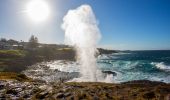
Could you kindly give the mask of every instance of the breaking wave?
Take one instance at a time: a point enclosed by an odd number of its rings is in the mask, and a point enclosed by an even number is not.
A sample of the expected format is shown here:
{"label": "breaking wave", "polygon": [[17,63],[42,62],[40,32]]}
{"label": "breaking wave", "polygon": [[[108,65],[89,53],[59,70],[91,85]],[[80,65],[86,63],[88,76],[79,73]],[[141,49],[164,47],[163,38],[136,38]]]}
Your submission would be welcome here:
{"label": "breaking wave", "polygon": [[[102,71],[106,71],[116,73],[113,77],[110,75],[107,76],[105,81],[109,82],[108,81],[108,79],[112,78],[114,83],[124,82],[128,81],[137,80],[145,80],[160,81],[168,83],[170,83],[170,58],[168,54],[170,54],[170,52],[166,53],[165,50],[162,54],[162,52],[155,51],[153,52],[146,51],[144,52],[127,53],[121,54],[123,53],[112,55],[102,55],[98,57],[97,61],[97,65],[98,69]],[[62,77],[69,81],[71,79],[78,78],[79,76],[80,69],[79,68],[79,63],[72,61],[63,61],[58,60],[56,61],[48,62],[35,65],[26,71],[25,70],[26,75],[30,76],[37,79],[41,79],[50,81],[54,81],[60,79],[58,78]],[[157,52],[160,54],[158,56]]]}
{"label": "breaking wave", "polygon": [[169,73],[170,69],[170,66],[166,65],[165,64],[164,62],[160,62],[158,63],[154,62],[150,63],[153,65],[157,68],[161,70],[168,71]]}

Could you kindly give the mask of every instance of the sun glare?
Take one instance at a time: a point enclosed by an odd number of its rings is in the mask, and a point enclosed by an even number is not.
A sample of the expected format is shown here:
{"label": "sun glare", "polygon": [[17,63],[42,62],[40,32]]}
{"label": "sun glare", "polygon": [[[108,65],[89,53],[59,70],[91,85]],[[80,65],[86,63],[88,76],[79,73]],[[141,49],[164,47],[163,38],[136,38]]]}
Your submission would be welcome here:
{"label": "sun glare", "polygon": [[27,6],[26,11],[28,15],[33,21],[40,22],[45,20],[49,17],[49,13],[50,13],[49,7],[45,1],[43,0],[33,0],[30,2],[29,3]]}

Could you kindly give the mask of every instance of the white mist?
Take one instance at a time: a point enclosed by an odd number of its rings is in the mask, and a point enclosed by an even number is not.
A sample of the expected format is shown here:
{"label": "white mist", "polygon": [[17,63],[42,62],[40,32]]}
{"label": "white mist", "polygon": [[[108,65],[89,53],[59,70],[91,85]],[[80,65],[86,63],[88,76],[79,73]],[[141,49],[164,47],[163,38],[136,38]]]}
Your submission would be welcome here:
{"label": "white mist", "polygon": [[96,57],[95,56],[97,52],[96,46],[99,41],[101,37],[100,31],[98,27],[98,23],[94,14],[91,7],[88,5],[83,5],[73,10],[69,10],[67,14],[64,16],[63,21],[62,28],[65,32],[65,40],[66,44],[71,45],[72,45],[76,48],[77,56],[77,60],[81,65],[80,64],[81,68],[80,69],[81,77],[77,79],[74,80],[77,81],[97,81],[101,80],[102,73],[97,69],[96,61]]}

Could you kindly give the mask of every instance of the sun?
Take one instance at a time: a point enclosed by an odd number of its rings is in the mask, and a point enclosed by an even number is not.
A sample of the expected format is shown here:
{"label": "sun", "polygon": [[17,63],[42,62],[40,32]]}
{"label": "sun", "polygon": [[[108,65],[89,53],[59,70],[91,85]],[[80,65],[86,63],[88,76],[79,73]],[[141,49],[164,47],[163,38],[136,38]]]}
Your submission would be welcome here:
{"label": "sun", "polygon": [[28,15],[33,21],[40,22],[46,20],[49,16],[50,12],[49,7],[45,1],[43,0],[31,0],[33,1],[29,2],[26,8],[26,11]]}

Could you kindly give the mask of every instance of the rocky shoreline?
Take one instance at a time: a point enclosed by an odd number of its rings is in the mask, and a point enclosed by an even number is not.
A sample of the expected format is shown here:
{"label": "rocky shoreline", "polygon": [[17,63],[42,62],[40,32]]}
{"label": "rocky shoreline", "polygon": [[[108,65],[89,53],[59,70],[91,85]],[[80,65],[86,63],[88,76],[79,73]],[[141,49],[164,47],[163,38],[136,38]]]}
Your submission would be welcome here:
{"label": "rocky shoreline", "polygon": [[170,96],[170,84],[168,84],[160,82],[154,82],[145,80],[141,81],[134,81],[118,84],[110,83],[106,83],[86,82],[78,82],[80,83],[74,82],[64,82],[66,83],[58,82],[54,82],[48,83],[41,81],[37,81],[23,82],[15,80],[1,80],[0,83],[0,99],[3,100],[9,99],[16,100],[38,100],[42,99],[47,100],[79,100],[83,99],[88,100],[169,100]]}
{"label": "rocky shoreline", "polygon": [[[64,82],[65,82],[74,78],[78,78],[79,76],[79,72],[67,72],[59,70],[55,68],[51,68],[49,64],[54,63],[53,61],[49,62],[44,62],[38,63],[28,67],[28,69],[22,72],[24,74],[29,77],[30,77],[35,80],[39,80],[47,82],[57,82],[61,80]],[[70,61],[69,61],[59,60],[61,61],[57,61],[57,65],[61,66],[58,64],[62,63],[62,65],[61,65],[62,67],[64,62],[66,66],[69,63],[73,63]]]}

